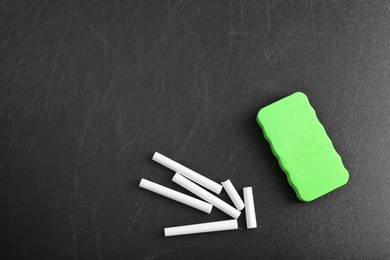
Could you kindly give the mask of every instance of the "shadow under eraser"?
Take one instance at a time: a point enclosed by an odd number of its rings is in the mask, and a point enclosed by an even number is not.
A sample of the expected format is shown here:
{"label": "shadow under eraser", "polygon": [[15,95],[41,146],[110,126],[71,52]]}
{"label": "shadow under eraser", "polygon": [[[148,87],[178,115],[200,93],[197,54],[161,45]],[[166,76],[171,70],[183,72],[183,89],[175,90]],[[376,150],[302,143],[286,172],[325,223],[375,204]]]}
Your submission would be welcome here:
{"label": "shadow under eraser", "polygon": [[266,139],[269,143],[273,153],[276,157],[283,171],[286,173],[288,181],[294,190],[298,198],[304,202],[308,202],[320,197],[348,183],[349,175],[324,128],[318,119],[314,110],[305,94],[301,92],[296,92],[261,109],[257,115],[257,121],[261,128]]}

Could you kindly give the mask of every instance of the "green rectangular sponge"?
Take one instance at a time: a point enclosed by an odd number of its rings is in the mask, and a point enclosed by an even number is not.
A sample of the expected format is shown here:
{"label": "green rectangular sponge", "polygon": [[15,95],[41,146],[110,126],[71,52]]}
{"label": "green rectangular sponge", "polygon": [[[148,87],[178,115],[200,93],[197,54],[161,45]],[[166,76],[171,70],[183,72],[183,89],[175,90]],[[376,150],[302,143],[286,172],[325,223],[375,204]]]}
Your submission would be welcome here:
{"label": "green rectangular sponge", "polygon": [[283,171],[286,173],[289,184],[291,185],[299,199],[305,202],[311,201],[347,183],[349,175],[324,128],[318,119],[314,110],[305,94],[300,92],[297,92],[263,108],[258,112],[257,121],[271,147],[273,153],[276,157]]}

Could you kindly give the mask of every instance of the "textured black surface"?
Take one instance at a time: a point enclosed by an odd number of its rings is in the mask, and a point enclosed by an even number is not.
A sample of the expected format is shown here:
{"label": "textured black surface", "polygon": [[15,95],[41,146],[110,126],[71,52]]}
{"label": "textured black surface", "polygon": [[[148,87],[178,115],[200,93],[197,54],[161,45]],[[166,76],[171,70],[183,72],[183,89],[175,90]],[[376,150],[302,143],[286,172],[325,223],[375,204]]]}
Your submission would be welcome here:
{"label": "textured black surface", "polygon": [[[390,83],[390,6],[388,1],[313,1],[105,1],[1,1],[0,104],[0,257],[20,259],[91,259],[110,258],[145,259],[263,259],[389,259],[390,255]],[[297,200],[255,121],[258,109],[297,90],[306,93],[350,173],[350,181],[346,186],[313,202],[305,204]],[[181,237],[163,238],[163,227],[225,219],[229,217],[216,209],[208,215],[138,188],[138,182],[143,177],[182,191],[171,182],[172,172],[151,161],[153,151],[158,151],[219,182],[230,178],[238,189],[253,185],[258,224],[256,230],[246,230],[243,216],[239,220],[241,230]],[[226,192],[220,196],[227,200]]]}

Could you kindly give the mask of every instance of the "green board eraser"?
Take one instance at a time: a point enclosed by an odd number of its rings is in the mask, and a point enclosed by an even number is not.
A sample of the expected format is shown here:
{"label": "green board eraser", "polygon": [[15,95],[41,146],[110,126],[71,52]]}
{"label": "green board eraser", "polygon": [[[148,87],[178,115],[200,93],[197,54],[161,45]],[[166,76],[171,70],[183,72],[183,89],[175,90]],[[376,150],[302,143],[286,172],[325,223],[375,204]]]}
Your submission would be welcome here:
{"label": "green board eraser", "polygon": [[301,201],[308,202],[313,200],[347,183],[349,175],[324,128],[318,119],[314,110],[305,94],[300,92],[296,92],[261,109],[257,115],[257,121],[261,128],[266,139],[269,143],[272,151],[278,160],[280,166],[287,176],[288,181]]}

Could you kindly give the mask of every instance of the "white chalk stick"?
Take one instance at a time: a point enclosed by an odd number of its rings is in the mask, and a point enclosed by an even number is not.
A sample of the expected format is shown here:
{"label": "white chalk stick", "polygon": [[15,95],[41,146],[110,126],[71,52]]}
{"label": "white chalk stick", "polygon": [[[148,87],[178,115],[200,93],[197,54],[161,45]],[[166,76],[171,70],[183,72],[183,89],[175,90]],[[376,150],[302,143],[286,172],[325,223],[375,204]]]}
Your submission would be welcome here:
{"label": "white chalk stick", "polygon": [[245,211],[246,217],[247,229],[250,229],[257,228],[257,224],[255,211],[253,195],[252,187],[245,187],[243,190],[245,205]]}
{"label": "white chalk stick", "polygon": [[218,194],[220,193],[222,189],[221,185],[190,169],[176,162],[161,154],[157,152],[156,151],[151,159],[162,165],[182,175],[200,185]]}
{"label": "white chalk stick", "polygon": [[212,205],[210,204],[182,193],[176,191],[145,179],[141,179],[139,186],[140,187],[156,193],[171,199],[189,206],[204,212],[209,213],[210,213],[212,209]]}
{"label": "white chalk stick", "polygon": [[238,229],[238,224],[236,219],[231,220],[221,221],[212,222],[197,224],[181,226],[165,228],[164,231],[166,237],[170,236],[174,236],[192,234],[211,232],[221,231],[232,230]]}
{"label": "white chalk stick", "polygon": [[222,185],[231,199],[235,206],[238,210],[242,210],[244,207],[244,203],[241,198],[237,191],[229,179],[224,182],[222,182]]}
{"label": "white chalk stick", "polygon": [[237,219],[241,213],[241,212],[236,209],[220,199],[204,189],[186,178],[181,175],[177,173],[173,177],[172,181],[178,184],[189,191],[193,193],[214,206],[227,214],[235,219]]}

